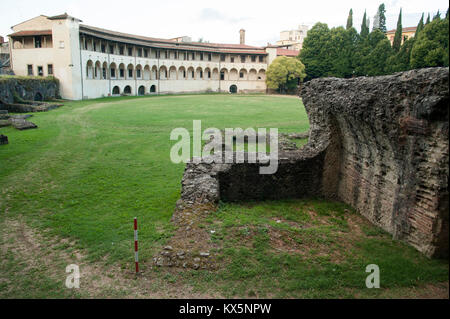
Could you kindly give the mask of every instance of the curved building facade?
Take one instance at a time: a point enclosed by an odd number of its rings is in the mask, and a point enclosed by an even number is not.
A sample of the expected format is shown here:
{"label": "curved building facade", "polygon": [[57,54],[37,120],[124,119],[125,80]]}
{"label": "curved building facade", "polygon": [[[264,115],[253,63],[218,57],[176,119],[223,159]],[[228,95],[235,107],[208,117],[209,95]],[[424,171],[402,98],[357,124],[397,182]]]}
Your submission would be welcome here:
{"label": "curved building facade", "polygon": [[201,92],[265,92],[266,88],[265,79],[269,56],[265,48],[239,44],[224,44],[192,42],[186,37],[171,39],[153,38],[117,32],[81,24],[79,19],[64,14],[58,16],[48,17],[42,15],[12,27],[14,33],[10,34],[12,70],[18,75],[38,75],[45,76],[52,75],[60,79],[61,97],[71,99],[83,99],[126,94],[131,95]]}

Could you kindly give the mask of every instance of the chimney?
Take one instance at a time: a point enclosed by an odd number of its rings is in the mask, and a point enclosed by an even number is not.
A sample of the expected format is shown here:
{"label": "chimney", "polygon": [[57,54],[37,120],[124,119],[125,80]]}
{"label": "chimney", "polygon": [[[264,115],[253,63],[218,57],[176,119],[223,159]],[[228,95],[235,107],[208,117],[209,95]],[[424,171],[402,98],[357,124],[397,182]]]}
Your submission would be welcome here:
{"label": "chimney", "polygon": [[245,31],[244,29],[240,29],[240,43],[241,45],[245,44]]}

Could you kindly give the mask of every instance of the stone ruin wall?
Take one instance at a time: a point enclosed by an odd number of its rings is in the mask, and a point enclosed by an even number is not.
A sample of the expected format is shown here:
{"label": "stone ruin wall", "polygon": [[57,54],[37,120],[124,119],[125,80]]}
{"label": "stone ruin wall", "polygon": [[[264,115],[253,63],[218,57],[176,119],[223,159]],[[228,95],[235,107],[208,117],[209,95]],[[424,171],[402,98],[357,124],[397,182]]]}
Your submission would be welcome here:
{"label": "stone ruin wall", "polygon": [[312,80],[304,85],[301,93],[310,121],[309,142],[302,149],[293,149],[286,146],[281,136],[278,171],[272,175],[259,175],[259,164],[188,163],[183,177],[181,197],[172,220],[179,225],[187,222],[185,213],[207,203],[216,205],[219,201],[256,200],[320,196],[327,199],[337,199],[349,204],[372,222],[391,233],[395,239],[402,239],[429,257],[448,257],[448,154],[449,68],[430,68],[405,72],[387,76],[346,79],[329,78]]}
{"label": "stone ruin wall", "polygon": [[11,112],[17,112],[19,111],[11,108],[15,104],[17,98],[27,101],[34,101],[38,95],[44,100],[49,100],[59,98],[59,82],[54,78],[23,77],[17,76],[0,77],[0,109],[8,110]]}
{"label": "stone ruin wall", "polygon": [[339,175],[336,192],[337,197],[355,208],[372,222],[392,234],[394,238],[404,240],[428,256],[448,256],[448,206],[449,144],[448,140],[449,88],[449,68],[431,68],[410,71],[382,77],[364,77],[352,79],[317,79],[306,84],[302,92],[303,101],[315,129],[322,130],[332,129],[337,131],[341,145]]}

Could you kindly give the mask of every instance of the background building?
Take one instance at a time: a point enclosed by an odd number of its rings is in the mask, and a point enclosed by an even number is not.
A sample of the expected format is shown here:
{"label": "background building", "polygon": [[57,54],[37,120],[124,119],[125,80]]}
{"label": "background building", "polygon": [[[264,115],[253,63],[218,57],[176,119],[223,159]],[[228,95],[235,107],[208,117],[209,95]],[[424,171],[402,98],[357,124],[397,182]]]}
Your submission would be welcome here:
{"label": "background building", "polygon": [[9,42],[4,42],[4,37],[0,36],[0,74],[8,74],[12,73],[12,71],[10,67],[10,53]]}
{"label": "background building", "polygon": [[[409,38],[414,37],[417,27],[405,27],[407,28],[402,28],[402,40],[401,44],[403,44],[403,42]],[[394,37],[395,37],[396,29],[394,29],[386,32],[386,35],[391,43],[391,47],[393,45]]]}
{"label": "background building", "polygon": [[286,49],[297,50],[297,51],[301,50],[303,43],[303,42],[307,35],[308,30],[308,26],[306,25],[299,25],[297,29],[285,31],[280,32],[280,40],[276,42],[277,47],[278,46],[282,46]]}

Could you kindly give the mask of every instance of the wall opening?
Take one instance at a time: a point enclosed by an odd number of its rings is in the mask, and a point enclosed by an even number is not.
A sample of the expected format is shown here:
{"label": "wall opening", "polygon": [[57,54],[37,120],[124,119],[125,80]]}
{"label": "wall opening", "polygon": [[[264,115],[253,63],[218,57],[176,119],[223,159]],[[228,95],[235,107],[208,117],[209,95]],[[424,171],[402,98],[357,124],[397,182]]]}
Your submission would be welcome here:
{"label": "wall opening", "polygon": [[124,94],[131,94],[131,88],[128,84],[127,86],[125,86],[124,90]]}

